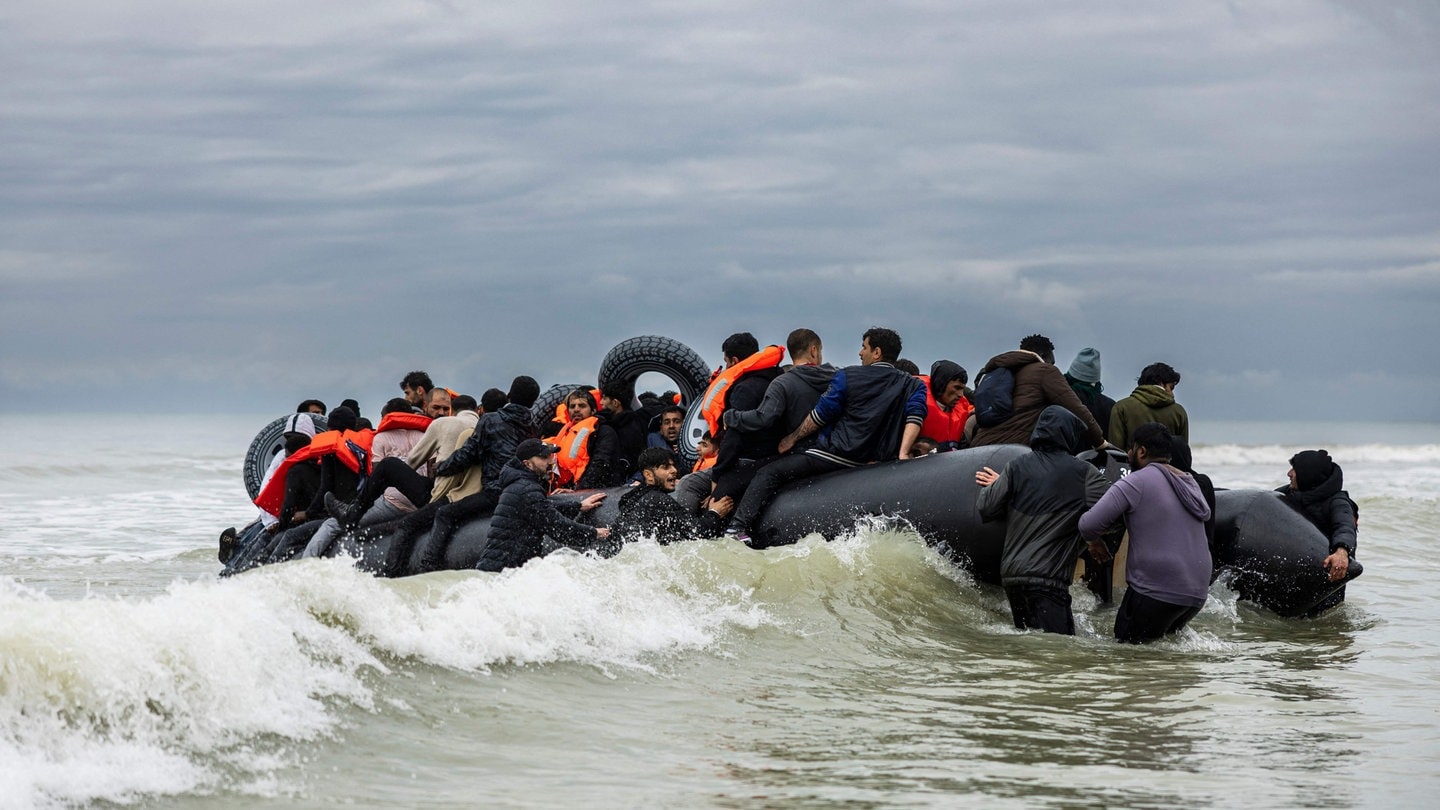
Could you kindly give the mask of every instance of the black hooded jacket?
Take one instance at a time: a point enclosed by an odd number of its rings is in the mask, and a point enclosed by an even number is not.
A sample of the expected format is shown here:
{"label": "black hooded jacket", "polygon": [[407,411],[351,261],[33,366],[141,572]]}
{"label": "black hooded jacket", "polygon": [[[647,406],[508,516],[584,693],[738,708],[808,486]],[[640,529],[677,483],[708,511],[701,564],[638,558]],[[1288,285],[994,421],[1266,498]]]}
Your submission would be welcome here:
{"label": "black hooded jacket", "polygon": [[718,537],[724,529],[724,519],[717,513],[707,509],[698,517],[690,515],[679,502],[658,485],[640,485],[624,493],[619,500],[619,516],[612,528],[622,542],[633,542],[643,537],[653,536],[660,544],[666,545],[679,541]]}
{"label": "black hooded jacket", "polygon": [[548,497],[544,481],[514,458],[502,468],[497,484],[502,490],[489,527],[486,545],[476,566],[479,570],[496,571],[524,565],[527,561],[541,555],[543,537],[547,536],[561,544],[580,550],[596,547],[599,539],[595,528],[578,522],[562,513]]}
{"label": "black hooded jacket", "polygon": [[796,365],[774,378],[768,385],[759,405],[752,409],[731,409],[724,413],[725,428],[750,433],[779,430],[774,443],[799,427],[828,388],[838,369],[829,364],[817,365]]}
{"label": "black hooded jacket", "polygon": [[475,465],[481,466],[482,488],[496,486],[502,470],[513,457],[516,448],[525,438],[539,438],[539,427],[530,408],[509,402],[498,411],[483,414],[469,439],[436,468],[436,477],[458,474]]}
{"label": "black hooded jacket", "polygon": [[1333,465],[1333,470],[1324,482],[1307,490],[1297,490],[1287,486],[1278,488],[1286,503],[1308,519],[1329,539],[1329,549],[1331,553],[1343,546],[1351,558],[1356,556],[1357,522],[1355,505],[1343,487],[1343,473],[1339,465]]}
{"label": "black hooded jacket", "polygon": [[1041,412],[1030,438],[1032,452],[1010,461],[994,483],[980,490],[977,505],[983,519],[989,521],[1005,517],[1007,521],[1000,574],[1004,585],[1037,585],[1068,588],[1082,543],[1078,529],[1079,516],[1099,501],[1110,484],[1094,466],[1072,455],[1087,427],[1084,423],[1062,406],[1050,405]]}

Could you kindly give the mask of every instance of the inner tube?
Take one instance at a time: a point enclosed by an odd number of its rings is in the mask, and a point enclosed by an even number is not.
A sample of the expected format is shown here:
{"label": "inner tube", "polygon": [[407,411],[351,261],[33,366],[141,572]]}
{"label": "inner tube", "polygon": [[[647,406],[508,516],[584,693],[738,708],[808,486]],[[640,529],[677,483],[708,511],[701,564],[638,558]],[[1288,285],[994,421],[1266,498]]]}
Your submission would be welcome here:
{"label": "inner tube", "polygon": [[602,359],[597,378],[602,389],[615,382],[634,383],[642,374],[653,372],[663,374],[673,382],[686,405],[699,398],[708,387],[711,370],[702,357],[687,345],[665,336],[647,335],[630,338],[615,345]]}
{"label": "inner tube", "polygon": [[1306,518],[1285,503],[1279,494],[1269,490],[1221,490],[1216,492],[1216,565],[1221,571],[1221,578],[1243,598],[1254,602],[1282,616],[1291,617],[1310,615],[1363,571],[1363,566],[1353,558],[1343,581],[1331,582],[1322,562],[1329,553],[1329,539]]}
{"label": "inner tube", "polygon": [[[285,424],[294,413],[279,417],[260,430],[252,441],[246,454],[243,465],[243,479],[246,490],[251,501],[259,495],[264,475],[273,458],[284,450]],[[317,432],[327,429],[327,417],[319,414],[310,414]]]}

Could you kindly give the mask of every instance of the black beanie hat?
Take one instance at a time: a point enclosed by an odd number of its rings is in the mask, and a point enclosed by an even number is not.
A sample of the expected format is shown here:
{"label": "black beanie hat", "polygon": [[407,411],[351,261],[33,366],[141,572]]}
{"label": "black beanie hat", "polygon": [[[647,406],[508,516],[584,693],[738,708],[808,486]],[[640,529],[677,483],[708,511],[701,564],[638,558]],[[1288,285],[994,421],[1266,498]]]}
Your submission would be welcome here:
{"label": "black beanie hat", "polygon": [[338,406],[331,411],[328,420],[328,428],[331,430],[352,430],[356,429],[357,416],[354,411],[344,406]]}
{"label": "black beanie hat", "polygon": [[1327,481],[1333,473],[1335,466],[1333,461],[1324,449],[1303,451],[1295,455],[1290,459],[1290,463],[1296,474],[1296,483],[1298,490],[1303,491],[1314,489]]}

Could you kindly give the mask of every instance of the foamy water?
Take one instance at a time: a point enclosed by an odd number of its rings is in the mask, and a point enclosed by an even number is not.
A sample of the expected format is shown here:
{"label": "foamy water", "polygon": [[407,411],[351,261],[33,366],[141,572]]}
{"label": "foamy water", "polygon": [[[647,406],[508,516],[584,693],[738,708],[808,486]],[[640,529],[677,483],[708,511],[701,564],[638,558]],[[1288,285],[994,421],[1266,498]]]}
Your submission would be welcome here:
{"label": "foamy water", "polygon": [[[1440,436],[1409,444],[1329,444],[1362,511],[1360,553],[1367,569],[1342,608],[1314,621],[1283,620],[1238,600],[1220,585],[1193,625],[1174,640],[1139,649],[1109,642],[1113,611],[1076,589],[1077,639],[1014,632],[1000,590],[977,586],[908,534],[858,528],[851,537],[756,553],[732,543],[636,544],[611,561],[563,553],[499,575],[453,571],[389,582],[368,577],[337,560],[301,561],[218,581],[214,535],[250,518],[239,483],[239,456],[264,418],[113,418],[102,439],[5,422],[18,438],[0,471],[0,809],[107,803],[214,806],[553,805],[573,801],[593,806],[950,805],[967,800],[983,806],[1425,806],[1440,783],[1440,635],[1433,628]],[[1196,466],[1226,487],[1280,486],[1290,454],[1308,447],[1281,435],[1275,443],[1196,443]],[[1334,762],[1346,763],[1342,778],[1320,778]]]}

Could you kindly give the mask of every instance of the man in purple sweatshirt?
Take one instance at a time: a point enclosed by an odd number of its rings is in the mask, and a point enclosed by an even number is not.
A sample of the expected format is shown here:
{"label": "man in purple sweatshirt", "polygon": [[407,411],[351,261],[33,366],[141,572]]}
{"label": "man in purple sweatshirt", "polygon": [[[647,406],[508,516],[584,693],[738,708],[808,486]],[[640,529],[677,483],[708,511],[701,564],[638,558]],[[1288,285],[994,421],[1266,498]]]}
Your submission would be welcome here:
{"label": "man in purple sweatshirt", "polygon": [[1206,602],[1213,567],[1203,526],[1211,512],[1195,479],[1170,465],[1172,434],[1160,423],[1146,423],[1133,430],[1129,452],[1131,472],[1114,484],[1096,504],[1080,517],[1079,530],[1094,556],[1104,562],[1110,555],[1099,537],[1123,519],[1129,534],[1129,551],[1126,567],[1127,591],[1118,610],[1115,625],[1115,638],[1122,643],[1142,643],[1158,639],[1184,627]]}

